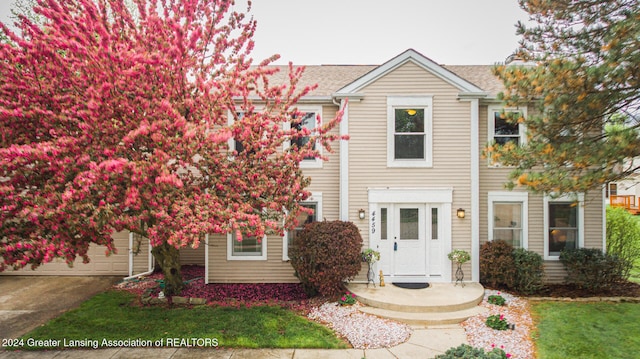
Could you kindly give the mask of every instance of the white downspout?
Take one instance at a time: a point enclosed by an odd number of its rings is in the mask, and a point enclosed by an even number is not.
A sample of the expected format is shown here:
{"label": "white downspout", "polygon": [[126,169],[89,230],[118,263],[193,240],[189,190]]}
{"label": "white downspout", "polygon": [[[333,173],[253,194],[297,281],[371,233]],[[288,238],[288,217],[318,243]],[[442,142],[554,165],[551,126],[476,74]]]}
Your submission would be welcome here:
{"label": "white downspout", "polygon": [[479,163],[480,159],[479,118],[479,99],[475,98],[470,100],[471,108],[471,239],[472,277],[472,281],[479,282],[479,252],[480,250],[479,235],[480,228],[479,223],[480,201],[479,203],[480,188],[479,184],[480,180],[480,176]]}
{"label": "white downspout", "polygon": [[151,251],[151,246],[149,243],[148,258],[148,270],[149,271],[133,275],[133,271],[133,232],[129,232],[129,275],[123,279],[126,280],[137,278],[141,276],[149,275],[153,273],[155,269],[154,265],[153,258]]}
{"label": "white downspout", "polygon": [[126,278],[130,278],[133,274],[133,233],[129,231],[129,241],[128,270],[128,277]]}
{"label": "white downspout", "polygon": [[[349,145],[349,141],[345,140],[340,140],[340,148],[339,155],[340,153],[339,178],[339,218],[343,221],[349,221]],[[349,118],[348,105],[348,101],[341,99],[339,105],[335,98],[333,101],[343,112],[343,116],[340,125],[340,136],[348,135],[348,122]]]}
{"label": "white downspout", "polygon": [[206,234],[205,237],[205,274],[204,281],[205,285],[209,283],[209,234]]}

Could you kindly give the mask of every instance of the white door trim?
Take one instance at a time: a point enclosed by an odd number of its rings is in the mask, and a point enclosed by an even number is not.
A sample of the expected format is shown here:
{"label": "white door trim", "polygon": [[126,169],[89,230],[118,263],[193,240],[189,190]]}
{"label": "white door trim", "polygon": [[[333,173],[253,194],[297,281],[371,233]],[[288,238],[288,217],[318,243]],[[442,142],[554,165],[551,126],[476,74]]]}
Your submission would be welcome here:
{"label": "white door trim", "polygon": [[[451,282],[452,275],[450,264],[446,256],[452,249],[452,206],[453,188],[447,187],[434,187],[430,188],[372,188],[368,189],[369,209],[369,247],[379,251],[384,255],[391,255],[393,247],[392,227],[387,228],[387,240],[381,240],[380,235],[381,231],[380,210],[383,205],[388,207],[388,216],[392,213],[396,204],[400,205],[407,204],[418,204],[423,205],[428,209],[436,205],[439,209],[439,235],[442,239],[440,256],[442,264],[442,271],[437,275],[430,275],[428,267],[426,276],[394,276],[393,281],[413,281],[424,280],[434,282]],[[382,263],[377,263],[376,272],[383,269]],[[391,268],[386,268],[385,276],[390,273]]]}

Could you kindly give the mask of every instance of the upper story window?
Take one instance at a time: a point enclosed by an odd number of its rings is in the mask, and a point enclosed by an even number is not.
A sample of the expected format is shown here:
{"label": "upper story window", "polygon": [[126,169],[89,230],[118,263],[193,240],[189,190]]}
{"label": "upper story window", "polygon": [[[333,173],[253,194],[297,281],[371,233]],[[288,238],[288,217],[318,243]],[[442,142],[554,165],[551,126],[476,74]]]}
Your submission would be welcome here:
{"label": "upper story window", "polygon": [[[285,125],[285,130],[287,126],[292,129],[296,129],[300,131],[304,129],[308,130],[310,134],[314,134],[319,126],[322,124],[322,106],[305,106],[298,109],[301,113],[301,115],[292,119],[291,123]],[[300,164],[301,168],[322,168],[322,159],[311,157],[305,157],[303,161]],[[311,136],[303,136],[292,140],[290,143],[285,143],[285,149],[291,146],[303,147],[308,144],[311,139]],[[322,147],[315,143],[313,143],[312,148],[319,151],[322,156]]]}
{"label": "upper story window", "polygon": [[564,197],[556,198],[544,197],[544,224],[545,230],[544,259],[558,259],[562,250],[567,250],[580,248],[583,246],[584,226],[584,215],[583,211],[584,201],[584,195],[579,195],[577,199],[572,197]]}
{"label": "upper story window", "polygon": [[[307,130],[311,133],[313,133],[316,127],[316,112],[308,112],[303,114],[298,118],[294,117],[294,118],[291,124],[291,127],[300,131]],[[310,140],[310,136],[304,136],[292,140],[291,143],[292,146],[296,146],[300,148],[306,146]],[[316,150],[316,145],[314,142],[312,145],[312,149]],[[314,157],[305,157],[305,160],[314,159]]]}
{"label": "upper story window", "polygon": [[511,121],[514,119],[520,119],[526,117],[526,109],[520,109],[496,107],[489,107],[488,111],[489,135],[489,141],[501,145],[511,142],[515,143],[517,146],[523,144],[525,140],[525,128],[521,121],[516,123]]}
{"label": "upper story window", "polygon": [[[230,152],[234,151],[238,154],[242,153],[249,147],[245,145],[239,138],[231,137],[228,141],[228,145]],[[227,122],[230,127],[233,126],[236,121],[240,121],[245,117],[245,112],[241,111],[236,111],[235,116],[229,111],[227,116],[228,120]],[[250,154],[252,153],[254,152],[250,152]]]}
{"label": "upper story window", "polygon": [[[237,139],[233,139],[233,145],[232,149],[236,151],[238,154],[243,152],[245,147],[241,141]],[[240,120],[244,117],[244,112],[237,112],[237,119]]]}
{"label": "upper story window", "polygon": [[411,97],[387,97],[388,137],[387,155],[389,167],[430,167],[432,163],[432,96],[419,96]]}

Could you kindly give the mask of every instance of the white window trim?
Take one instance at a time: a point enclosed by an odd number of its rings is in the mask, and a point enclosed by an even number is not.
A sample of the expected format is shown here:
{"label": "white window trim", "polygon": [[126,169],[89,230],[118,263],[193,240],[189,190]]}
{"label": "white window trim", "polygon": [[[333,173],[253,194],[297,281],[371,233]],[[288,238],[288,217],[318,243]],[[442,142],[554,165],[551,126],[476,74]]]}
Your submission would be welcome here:
{"label": "white window trim", "polygon": [[[316,119],[318,115],[320,117],[320,121],[316,123],[316,130],[321,127],[323,123],[323,119],[322,106],[298,106],[298,110],[301,112],[306,113],[312,112],[316,113]],[[314,159],[305,159],[300,162],[300,168],[323,168],[323,160],[320,158],[316,158]],[[323,147],[321,143],[316,143],[316,147],[321,157],[323,154]],[[290,122],[285,122],[283,125],[283,129],[286,131],[291,129],[291,125]],[[290,141],[285,141],[283,145],[283,150],[287,150],[290,146]]]}
{"label": "white window trim", "polygon": [[493,241],[494,225],[494,202],[507,203],[522,203],[522,248],[528,249],[528,192],[516,192],[496,191],[488,192],[488,240]]}
{"label": "white window trim", "polygon": [[576,195],[567,195],[554,198],[547,195],[544,196],[543,205],[544,227],[544,260],[559,260],[559,256],[553,256],[549,255],[549,203],[554,202],[572,202],[577,200],[578,216],[578,241],[577,248],[584,248],[584,194],[581,193]]}
{"label": "white window trim", "polygon": [[[323,219],[322,214],[322,208],[323,196],[322,192],[312,192],[312,195],[304,201],[300,202],[300,204],[311,203],[316,203],[316,217],[317,221],[321,221]],[[288,250],[288,241],[289,231],[285,231],[282,240],[283,247],[282,260],[285,261],[289,261]]]}
{"label": "white window trim", "polygon": [[[233,112],[229,110],[227,112],[227,124],[231,129],[235,121],[235,117]],[[235,149],[235,137],[231,136],[228,141],[228,149],[229,153],[232,153]],[[236,113],[239,113],[243,111],[241,111],[236,111]]]}
{"label": "white window trim", "polygon": [[[391,96],[387,97],[387,167],[394,167],[416,168],[425,167],[432,167],[433,148],[432,144],[433,138],[432,124],[433,108],[433,95],[422,95],[420,96]],[[404,107],[424,108],[425,144],[425,159],[395,159],[395,138],[394,134],[395,126],[395,108],[401,108]]]}
{"label": "white window trim", "polygon": [[[494,139],[495,132],[494,113],[503,111],[508,112],[521,112],[526,119],[527,113],[527,107],[518,108],[512,107],[506,107],[495,105],[491,106],[488,106],[487,111],[488,137],[488,143],[493,143]],[[519,127],[519,144],[522,145],[526,143],[526,126],[520,122]],[[489,167],[504,167],[499,163],[491,163],[491,160],[489,158]]]}
{"label": "white window trim", "polygon": [[267,236],[265,235],[262,239],[261,243],[262,247],[262,253],[260,256],[252,255],[233,255],[233,236],[230,232],[227,236],[227,260],[241,260],[250,261],[267,260]]}

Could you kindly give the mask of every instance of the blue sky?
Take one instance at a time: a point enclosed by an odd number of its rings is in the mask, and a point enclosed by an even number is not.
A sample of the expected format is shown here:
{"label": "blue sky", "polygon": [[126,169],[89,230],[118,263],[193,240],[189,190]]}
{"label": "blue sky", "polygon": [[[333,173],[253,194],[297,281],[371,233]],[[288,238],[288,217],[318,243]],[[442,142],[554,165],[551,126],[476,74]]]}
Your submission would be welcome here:
{"label": "blue sky", "polygon": [[[527,14],[518,7],[517,0],[312,0],[253,0],[253,16],[259,22],[255,38],[256,46],[253,55],[256,60],[261,60],[273,54],[279,54],[283,57],[277,63],[285,64],[291,61],[295,64],[381,64],[410,47],[439,63],[446,64],[491,64],[502,61],[516,49],[518,38],[515,33],[515,25],[518,20],[527,20]],[[0,20],[7,21],[12,0],[0,0]],[[239,9],[244,9],[245,0],[236,0]]]}

